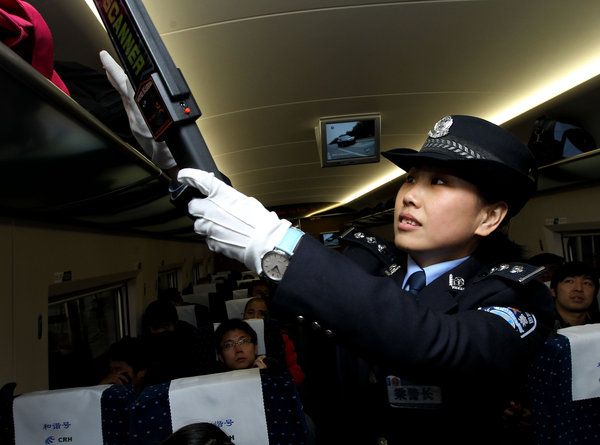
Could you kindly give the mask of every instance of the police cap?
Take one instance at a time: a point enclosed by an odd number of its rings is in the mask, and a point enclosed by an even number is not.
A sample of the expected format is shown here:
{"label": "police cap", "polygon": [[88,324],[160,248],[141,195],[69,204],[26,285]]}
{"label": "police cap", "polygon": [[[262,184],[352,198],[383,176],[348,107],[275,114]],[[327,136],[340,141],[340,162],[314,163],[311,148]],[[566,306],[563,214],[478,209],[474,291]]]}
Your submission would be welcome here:
{"label": "police cap", "polygon": [[537,169],[534,156],[522,142],[506,130],[488,121],[475,117],[459,115],[452,115],[443,118],[435,124],[420,151],[407,148],[392,149],[381,154],[398,166],[407,171],[413,166],[427,162],[439,165],[453,174],[466,180],[477,186],[482,196],[492,202],[501,201],[508,202],[508,217],[516,215],[537,189]]}

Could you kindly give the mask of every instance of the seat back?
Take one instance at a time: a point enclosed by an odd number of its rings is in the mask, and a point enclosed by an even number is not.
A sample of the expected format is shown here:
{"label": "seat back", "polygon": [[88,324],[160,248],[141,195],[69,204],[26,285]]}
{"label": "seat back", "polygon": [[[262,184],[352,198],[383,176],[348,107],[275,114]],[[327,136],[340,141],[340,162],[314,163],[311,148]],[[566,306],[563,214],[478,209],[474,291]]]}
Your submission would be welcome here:
{"label": "seat back", "polygon": [[235,445],[272,444],[287,443],[306,444],[307,430],[306,422],[294,383],[289,374],[271,375],[265,371],[256,369],[233,371],[205,376],[182,379],[144,389],[131,412],[131,422],[130,445],[147,445],[159,443],[170,434],[183,426],[197,422],[213,422],[234,439]]}
{"label": "seat back", "polygon": [[252,283],[259,281],[259,279],[257,278],[249,278],[245,279],[237,280],[236,283],[237,288],[240,289],[245,288],[243,289],[248,289]]}
{"label": "seat back", "polygon": [[182,295],[182,298],[186,303],[199,304],[209,307],[210,305],[210,297],[209,293],[191,293],[193,294],[188,294]]}
{"label": "seat back", "polygon": [[146,387],[138,397],[131,386],[101,386],[37,392],[20,395],[14,399],[13,417],[15,428],[16,445],[69,443],[83,445],[155,445],[182,426],[196,422],[212,422],[234,437],[235,445],[274,444],[287,443],[301,445],[307,443],[307,424],[293,379],[288,372],[275,373],[255,368],[176,380]]}
{"label": "seat back", "polygon": [[176,307],[178,319],[186,322],[196,327],[198,326],[198,322],[196,316],[195,305],[192,304],[188,305],[178,306]]}
{"label": "seat back", "polygon": [[232,291],[232,296],[234,300],[241,299],[247,299],[248,297],[248,289],[236,289]]}
{"label": "seat back", "polygon": [[600,440],[600,398],[593,398],[581,400],[573,400],[572,380],[573,370],[573,365],[578,366],[577,362],[572,363],[572,350],[570,341],[565,335],[557,334],[546,341],[541,352],[530,369],[528,384],[531,396],[534,435],[536,443],[540,445],[555,444],[592,443]]}
{"label": "seat back", "polygon": [[244,312],[246,305],[251,298],[245,297],[247,298],[239,298],[231,300],[225,301],[226,308],[227,312],[227,318],[229,319],[238,318],[243,319]]}
{"label": "seat back", "polygon": [[129,426],[130,410],[135,403],[137,394],[133,386],[129,385],[122,386],[112,385],[102,393],[101,404],[102,425],[104,444],[117,445],[125,445],[129,443],[130,425]]}
{"label": "seat back", "polygon": [[170,381],[147,387],[143,390],[130,410],[130,418],[128,424],[130,436],[129,445],[157,444],[173,432],[169,402],[169,391]]}
{"label": "seat back", "polygon": [[99,386],[35,392],[23,394],[15,398],[13,404],[13,413],[16,445],[27,445],[36,443],[47,444],[65,442],[76,444],[100,444],[127,445],[129,441],[129,409],[137,396],[132,386],[115,386],[99,385]]}
{"label": "seat back", "polygon": [[209,293],[216,293],[217,291],[217,287],[215,283],[207,283],[203,284],[193,285],[193,294],[197,296],[208,296]]}
{"label": "seat back", "polygon": [[231,274],[231,271],[221,271],[223,272],[218,272],[211,274],[211,281],[213,282],[217,282],[223,280],[225,281],[228,280]]}

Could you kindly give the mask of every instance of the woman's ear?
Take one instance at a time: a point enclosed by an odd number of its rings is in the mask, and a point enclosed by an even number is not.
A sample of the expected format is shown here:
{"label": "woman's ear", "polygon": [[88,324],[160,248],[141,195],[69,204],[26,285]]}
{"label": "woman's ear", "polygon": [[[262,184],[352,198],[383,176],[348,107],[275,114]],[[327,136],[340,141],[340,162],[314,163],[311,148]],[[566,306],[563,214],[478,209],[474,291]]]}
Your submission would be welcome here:
{"label": "woman's ear", "polygon": [[490,234],[498,228],[506,216],[508,211],[508,207],[507,203],[503,201],[501,201],[494,203],[485,205],[482,210],[482,217],[478,226],[474,234],[484,237]]}

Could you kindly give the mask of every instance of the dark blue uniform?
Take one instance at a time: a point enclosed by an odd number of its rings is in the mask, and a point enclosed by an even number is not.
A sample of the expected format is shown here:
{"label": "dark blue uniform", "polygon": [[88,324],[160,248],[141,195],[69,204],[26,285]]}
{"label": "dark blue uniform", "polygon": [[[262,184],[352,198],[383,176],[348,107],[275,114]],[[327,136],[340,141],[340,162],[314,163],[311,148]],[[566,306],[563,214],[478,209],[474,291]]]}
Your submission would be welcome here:
{"label": "dark blue uniform", "polygon": [[[317,321],[333,331],[340,344],[360,357],[350,361],[345,353],[342,364],[347,398],[338,408],[346,419],[345,432],[356,439],[359,432],[369,431],[375,437],[386,437],[391,444],[411,438],[433,440],[490,443],[498,438],[501,412],[507,405],[512,390],[522,383],[529,364],[547,337],[553,327],[552,298],[546,286],[535,278],[536,267],[515,263],[492,264],[476,253],[463,263],[442,275],[423,289],[416,297],[401,288],[405,272],[403,261],[393,247],[365,234],[353,232],[347,237],[356,244],[343,255],[325,248],[309,236],[303,236],[273,300],[297,314]],[[418,409],[410,408],[410,400],[420,402],[430,400],[431,404],[423,403]],[[441,393],[441,402],[431,391]],[[390,408],[390,400],[398,407]]]}

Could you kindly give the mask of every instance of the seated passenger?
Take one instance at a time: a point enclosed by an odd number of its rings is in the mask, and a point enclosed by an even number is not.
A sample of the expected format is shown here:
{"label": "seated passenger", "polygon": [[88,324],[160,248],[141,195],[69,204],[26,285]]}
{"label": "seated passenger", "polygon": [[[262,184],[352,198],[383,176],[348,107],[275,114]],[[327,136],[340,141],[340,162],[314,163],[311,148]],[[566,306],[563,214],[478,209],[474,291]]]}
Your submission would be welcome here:
{"label": "seated passenger", "polygon": [[[597,316],[598,308],[595,298],[598,290],[598,277],[593,268],[581,262],[560,263],[562,257],[546,255],[540,256],[546,263],[538,263],[545,266],[550,272],[553,268],[548,266],[554,258],[556,266],[550,276],[550,289],[555,298],[555,305],[556,329],[600,322]],[[528,392],[523,388],[524,397],[520,402],[512,401],[504,413],[503,417],[507,431],[514,431],[514,437],[529,438],[529,443],[533,443],[533,419]]]}
{"label": "seated passenger", "polygon": [[255,367],[262,369],[270,368],[276,372],[281,370],[281,366],[277,360],[265,355],[257,356],[258,350],[257,337],[256,333],[249,324],[239,319],[230,319],[220,324],[216,330],[215,337],[216,348],[219,359],[226,369],[231,370],[247,369]]}
{"label": "seated passenger", "polygon": [[183,306],[194,306],[194,314],[196,318],[196,325],[210,323],[212,319],[210,314],[210,310],[206,305],[190,303],[185,302],[181,293],[177,288],[159,289],[157,299],[167,301],[177,308]]}
{"label": "seated passenger", "polygon": [[156,384],[179,378],[192,376],[204,373],[206,366],[200,352],[199,344],[200,338],[198,330],[190,324],[178,319],[177,310],[172,304],[165,300],[154,300],[145,310],[142,319],[143,338],[147,341],[149,350],[151,354],[147,379],[150,384]]}
{"label": "seated passenger", "polygon": [[148,368],[148,357],[143,343],[141,339],[127,336],[111,345],[108,352],[109,366],[109,373],[98,384],[106,384],[123,385],[132,384],[138,394],[145,387],[145,379]]}
{"label": "seated passenger", "polygon": [[186,304],[183,299],[181,294],[177,288],[169,288],[163,289],[158,290],[157,300],[164,300],[168,301],[175,306],[181,306]]}
{"label": "seated passenger", "polygon": [[269,283],[262,279],[260,280],[256,280],[251,283],[248,288],[248,298],[259,297],[268,300],[271,298],[271,293]]}
{"label": "seated passenger", "polygon": [[210,423],[204,422],[198,422],[182,427],[162,441],[160,445],[234,445],[229,436],[216,426]]}
{"label": "seated passenger", "polygon": [[570,263],[565,263],[556,270],[552,277],[550,288],[555,298],[555,308],[557,324],[557,329],[586,324],[599,322],[597,301],[596,296],[599,285],[598,276],[592,267],[582,262],[572,262]]}
{"label": "seated passenger", "polygon": [[188,323],[179,320],[175,306],[166,299],[162,299],[154,301],[147,306],[142,315],[142,331],[144,335],[153,334],[160,334],[164,332],[175,332],[175,330],[182,330],[186,332],[193,332],[193,326]]}
{"label": "seated passenger", "polygon": [[545,252],[536,255],[528,259],[528,263],[532,265],[541,266],[545,267],[546,270],[535,278],[543,282],[549,287],[550,287],[552,275],[556,270],[559,267],[564,264],[564,260],[561,256],[554,254]]}
{"label": "seated passenger", "polygon": [[[282,329],[281,333],[285,349],[286,364],[294,379],[296,386],[300,386],[305,379],[305,375],[301,368],[297,362],[297,356],[294,345],[286,331]],[[247,302],[244,312],[243,320],[252,319],[269,319],[269,309],[266,300],[256,296]]]}

